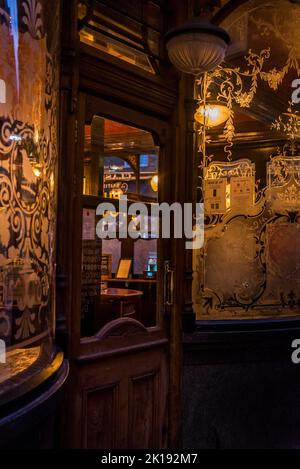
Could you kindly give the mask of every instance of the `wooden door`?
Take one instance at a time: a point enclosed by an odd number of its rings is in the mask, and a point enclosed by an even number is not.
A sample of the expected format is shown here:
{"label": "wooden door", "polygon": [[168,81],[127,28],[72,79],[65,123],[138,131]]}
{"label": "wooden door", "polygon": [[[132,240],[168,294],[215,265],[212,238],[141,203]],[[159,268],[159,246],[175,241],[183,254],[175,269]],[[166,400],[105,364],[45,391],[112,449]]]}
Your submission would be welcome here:
{"label": "wooden door", "polygon": [[[172,253],[174,249],[170,240],[159,240],[156,304],[156,322],[149,327],[136,317],[114,318],[89,337],[83,336],[81,326],[81,287],[82,237],[82,212],[87,198],[92,206],[97,197],[82,198],[83,162],[85,127],[97,115],[150,132],[159,148],[159,181],[160,179],[159,201],[172,202],[174,196],[170,177],[172,152],[170,130],[167,123],[141,113],[101,99],[81,93],[76,121],[76,154],[74,160],[74,190],[72,208],[71,266],[72,274],[72,296],[70,300],[72,305],[68,325],[70,331],[69,354],[71,368],[69,386],[65,400],[66,418],[64,424],[64,445],[75,448],[113,448],[163,448],[176,445],[178,433],[180,366],[179,319],[168,290],[168,304],[166,304],[166,283],[171,284],[169,276],[172,275]],[[169,261],[169,272],[165,271],[165,261]]]}

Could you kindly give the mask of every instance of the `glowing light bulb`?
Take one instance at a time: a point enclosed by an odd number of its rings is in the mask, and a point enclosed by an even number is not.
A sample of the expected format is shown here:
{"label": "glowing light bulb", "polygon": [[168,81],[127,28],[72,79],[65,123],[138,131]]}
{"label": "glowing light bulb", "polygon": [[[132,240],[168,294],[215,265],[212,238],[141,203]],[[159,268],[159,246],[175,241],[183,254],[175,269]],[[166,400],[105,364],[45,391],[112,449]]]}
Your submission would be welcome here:
{"label": "glowing light bulb", "polygon": [[151,180],[150,183],[151,187],[154,192],[157,192],[158,190],[158,175],[154,175]]}
{"label": "glowing light bulb", "polygon": [[40,177],[42,173],[41,174],[41,170],[37,167],[34,167],[33,170],[34,175],[38,178]]}
{"label": "glowing light bulb", "polygon": [[34,134],[34,142],[37,144],[39,141],[39,132],[37,129]]}
{"label": "glowing light bulb", "polygon": [[54,192],[55,186],[55,180],[54,175],[55,174],[51,173],[50,178],[50,188],[51,192]]}
{"label": "glowing light bulb", "polygon": [[206,107],[202,106],[198,108],[195,114],[195,120],[201,124],[204,125],[204,124],[208,127],[216,127],[222,124],[229,118],[230,114],[230,110],[224,105],[217,104],[215,105],[207,105]]}

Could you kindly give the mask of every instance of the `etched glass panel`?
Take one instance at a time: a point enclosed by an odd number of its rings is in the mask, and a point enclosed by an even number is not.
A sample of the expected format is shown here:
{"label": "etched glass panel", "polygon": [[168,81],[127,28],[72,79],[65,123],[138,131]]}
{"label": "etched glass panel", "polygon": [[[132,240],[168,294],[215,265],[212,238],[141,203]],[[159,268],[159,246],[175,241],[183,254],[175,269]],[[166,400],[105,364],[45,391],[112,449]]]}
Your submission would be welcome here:
{"label": "etched glass panel", "polygon": [[298,186],[299,176],[299,157],[276,156],[268,163],[266,168],[268,185],[262,192],[256,194],[254,165],[246,160],[239,160],[232,163],[211,163],[207,169],[205,183],[212,180],[209,195],[213,194],[213,186],[220,187],[219,181],[225,181],[228,190],[215,194],[220,197],[223,210],[212,210],[211,205],[205,204],[206,214],[205,239],[203,250],[194,252],[194,270],[193,297],[198,319],[206,320],[241,319],[261,319],[285,317],[298,315],[300,311],[299,287],[300,283],[300,231]]}
{"label": "etched glass panel", "polygon": [[58,50],[60,1],[50,2],[39,0],[8,0],[0,5],[0,39],[1,43],[0,70],[1,87],[0,94],[0,339],[5,345],[5,362],[0,367],[0,400],[8,397],[6,391],[10,391],[41,371],[52,358],[52,342],[54,326],[55,256],[57,131],[58,85],[58,67],[57,58]]}

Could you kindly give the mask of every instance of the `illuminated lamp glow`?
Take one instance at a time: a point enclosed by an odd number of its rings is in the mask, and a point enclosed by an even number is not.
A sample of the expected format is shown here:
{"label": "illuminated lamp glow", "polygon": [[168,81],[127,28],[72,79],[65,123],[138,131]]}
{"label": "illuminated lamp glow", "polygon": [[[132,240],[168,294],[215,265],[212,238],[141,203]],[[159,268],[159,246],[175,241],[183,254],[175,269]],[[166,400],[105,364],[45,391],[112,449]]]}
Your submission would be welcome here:
{"label": "illuminated lamp glow", "polygon": [[123,191],[120,189],[115,189],[111,191],[110,194],[110,198],[112,198],[119,199],[122,194],[123,196]]}
{"label": "illuminated lamp glow", "polygon": [[219,104],[213,104],[215,105],[200,106],[197,110],[195,114],[195,120],[202,125],[206,125],[208,127],[215,127],[219,126],[225,122],[226,122],[230,115],[230,110],[226,106]]}
{"label": "illuminated lamp glow", "polygon": [[34,175],[38,178],[40,177],[42,173],[40,168],[38,167],[34,167],[33,170]]}
{"label": "illuminated lamp glow", "polygon": [[150,184],[153,191],[156,192],[158,191],[158,175],[154,175],[150,181]]}

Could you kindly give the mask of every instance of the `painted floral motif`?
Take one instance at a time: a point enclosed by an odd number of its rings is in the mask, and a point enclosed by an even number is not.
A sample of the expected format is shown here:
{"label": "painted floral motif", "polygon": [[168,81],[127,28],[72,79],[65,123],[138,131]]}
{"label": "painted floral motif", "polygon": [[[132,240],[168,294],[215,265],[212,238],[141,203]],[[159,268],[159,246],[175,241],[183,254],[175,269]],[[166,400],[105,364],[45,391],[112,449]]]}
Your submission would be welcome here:
{"label": "painted floral motif", "polygon": [[282,83],[284,76],[284,71],[282,70],[278,71],[276,67],[274,68],[268,72],[262,72],[261,75],[262,79],[267,82],[269,86],[271,89],[276,91],[281,83]]}
{"label": "painted floral motif", "polygon": [[11,323],[10,319],[8,315],[4,310],[0,310],[0,336],[3,337],[7,337],[10,335],[11,329]]}
{"label": "painted floral motif", "polygon": [[27,309],[20,318],[16,319],[16,324],[19,328],[17,333],[16,334],[16,338],[17,340],[22,339],[26,339],[31,336],[35,332],[35,328],[33,324],[35,318],[35,314],[30,314],[29,310]]}
{"label": "painted floral motif", "polygon": [[8,215],[4,208],[0,212],[0,225],[1,229],[0,234],[0,246],[8,246],[10,238],[10,224]]}
{"label": "painted floral motif", "polygon": [[43,24],[41,16],[42,12],[42,7],[38,0],[25,0],[22,5],[24,10],[25,14],[22,19],[23,23],[28,27],[28,30],[33,38],[37,39],[41,39],[42,36]]}

